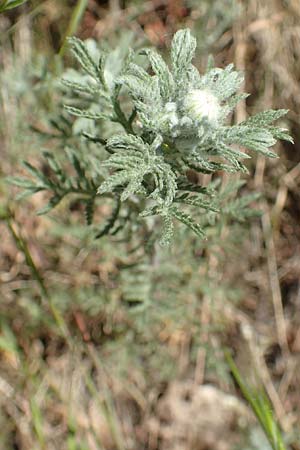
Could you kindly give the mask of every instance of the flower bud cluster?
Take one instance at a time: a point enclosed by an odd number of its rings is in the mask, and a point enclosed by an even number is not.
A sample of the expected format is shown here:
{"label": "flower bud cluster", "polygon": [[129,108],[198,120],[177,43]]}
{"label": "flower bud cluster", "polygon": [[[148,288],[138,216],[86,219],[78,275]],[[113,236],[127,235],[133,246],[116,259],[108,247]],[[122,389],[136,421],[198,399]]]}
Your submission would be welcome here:
{"label": "flower bud cluster", "polygon": [[207,120],[211,125],[216,125],[220,117],[221,107],[218,100],[215,95],[207,90],[199,89],[192,89],[187,95],[184,101],[184,109],[187,115],[193,119],[199,121]]}
{"label": "flower bud cluster", "polygon": [[164,107],[159,121],[162,132],[172,138],[177,138],[189,131],[193,130],[198,132],[203,126],[208,125],[211,127],[217,126],[221,116],[221,106],[216,96],[207,90],[201,89],[192,89],[187,94],[183,100],[176,102],[167,102]]}

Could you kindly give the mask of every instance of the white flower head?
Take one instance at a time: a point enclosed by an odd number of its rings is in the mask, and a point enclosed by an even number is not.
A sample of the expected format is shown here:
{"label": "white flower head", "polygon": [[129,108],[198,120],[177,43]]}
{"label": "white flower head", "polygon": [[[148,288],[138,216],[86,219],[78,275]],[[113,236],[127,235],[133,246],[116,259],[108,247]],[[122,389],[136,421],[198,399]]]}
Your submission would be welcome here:
{"label": "white flower head", "polygon": [[207,119],[210,123],[216,123],[220,117],[221,107],[218,100],[216,96],[207,90],[201,89],[194,89],[189,92],[186,96],[184,103],[184,108],[187,114],[188,115],[195,120],[200,121],[203,119]]}

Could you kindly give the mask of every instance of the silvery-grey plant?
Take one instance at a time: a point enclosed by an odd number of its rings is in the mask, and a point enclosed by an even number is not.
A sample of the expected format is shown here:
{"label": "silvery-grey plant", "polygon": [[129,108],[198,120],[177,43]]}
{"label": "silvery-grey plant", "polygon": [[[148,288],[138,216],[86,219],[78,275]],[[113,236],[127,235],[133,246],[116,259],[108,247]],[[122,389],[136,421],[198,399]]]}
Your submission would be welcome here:
{"label": "silvery-grey plant", "polygon": [[[66,194],[75,193],[85,196],[88,222],[92,222],[94,206],[98,199],[110,197],[115,203],[111,215],[98,233],[98,237],[107,234],[115,234],[128,223],[137,222],[150,216],[158,217],[162,225],[160,240],[162,244],[168,244],[172,237],[176,221],[181,222],[202,238],[204,233],[201,217],[231,211],[214,182],[206,187],[200,185],[192,174],[212,174],[216,179],[221,172],[248,172],[243,160],[249,158],[245,148],[273,158],[277,156],[270,148],[280,139],[292,141],[285,128],[274,126],[273,122],[285,115],[287,110],[268,110],[255,115],[240,123],[231,126],[230,119],[237,103],[248,95],[238,92],[244,77],[230,65],[224,69],[214,68],[210,60],[205,74],[201,74],[192,63],[196,48],[196,41],[188,28],[177,32],[172,40],[169,66],[156,50],[147,48],[137,51],[129,50],[113,78],[109,69],[111,56],[102,51],[93,51],[83,42],[75,37],[69,40],[73,53],[83,70],[75,77],[63,79],[64,87],[73,95],[66,109],[71,115],[91,120],[93,133],[84,133],[87,148],[89,142],[96,143],[105,153],[105,157],[91,159],[84,150],[79,157],[73,149],[68,148],[68,154],[76,173],[76,177],[70,177],[55,156],[51,153],[45,153],[52,173],[50,177],[26,162],[27,167],[34,176],[36,181],[15,178],[14,183],[24,188],[28,194],[43,190],[51,191],[53,196],[43,212],[47,211],[58,204]],[[235,217],[247,215],[245,208],[251,197],[235,202],[232,210]],[[106,137],[103,131],[103,121],[121,125],[118,130],[113,126]],[[152,220],[148,226],[156,230],[157,222]],[[145,57],[149,64],[145,69]],[[142,54],[144,59],[139,65]]]}

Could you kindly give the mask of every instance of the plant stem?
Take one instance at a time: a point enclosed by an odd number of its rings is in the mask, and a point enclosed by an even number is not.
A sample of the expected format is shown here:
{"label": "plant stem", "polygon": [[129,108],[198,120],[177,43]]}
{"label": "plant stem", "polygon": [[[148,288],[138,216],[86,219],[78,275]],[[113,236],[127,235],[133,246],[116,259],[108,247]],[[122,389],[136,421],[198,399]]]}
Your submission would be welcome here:
{"label": "plant stem", "polygon": [[75,34],[78,28],[85,11],[88,5],[88,0],[78,0],[78,1],[72,13],[71,18],[69,23],[65,34],[63,38],[63,42],[59,52],[59,56],[63,56],[66,50],[66,48],[67,38]]}
{"label": "plant stem", "polygon": [[48,298],[49,294],[46,286],[44,282],[43,278],[35,264],[32,257],[26,241],[21,235],[21,234],[16,232],[13,225],[12,218],[13,217],[7,216],[6,220],[8,228],[16,244],[20,251],[24,254],[26,262],[39,286],[43,295]]}
{"label": "plant stem", "polygon": [[59,328],[64,336],[70,345],[70,336],[65,322],[60,312],[56,307],[52,301],[48,290],[45,284],[43,277],[37,267],[31,255],[28,245],[26,241],[22,236],[20,232],[19,233],[15,230],[13,222],[13,217],[9,211],[2,217],[6,222],[9,230],[16,244],[20,251],[24,254],[26,262],[31,272],[33,277],[37,282],[40,288],[42,296],[46,299],[49,306],[52,314]]}
{"label": "plant stem", "polygon": [[113,101],[113,105],[116,116],[116,122],[118,122],[124,127],[125,131],[127,131],[128,134],[135,134],[132,127],[132,123],[133,119],[130,118],[128,121],[125,115],[120,106],[119,100],[116,98],[114,98]]}

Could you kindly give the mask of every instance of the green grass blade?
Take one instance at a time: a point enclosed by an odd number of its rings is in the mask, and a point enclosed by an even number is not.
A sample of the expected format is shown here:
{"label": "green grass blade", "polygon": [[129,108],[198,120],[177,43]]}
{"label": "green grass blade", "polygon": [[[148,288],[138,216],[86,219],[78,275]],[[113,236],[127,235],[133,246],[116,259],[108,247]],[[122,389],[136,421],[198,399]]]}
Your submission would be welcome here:
{"label": "green grass blade", "polygon": [[242,394],[249,404],[253,411],[273,450],[288,450],[284,443],[280,430],[276,422],[270,402],[265,392],[255,389],[247,384],[243,379],[229,352],[225,352],[225,356],[230,369],[235,380],[241,390]]}
{"label": "green grass blade", "polygon": [[29,0],[2,0],[4,1],[0,1],[0,13],[2,13],[9,10],[17,7],[27,2]]}

